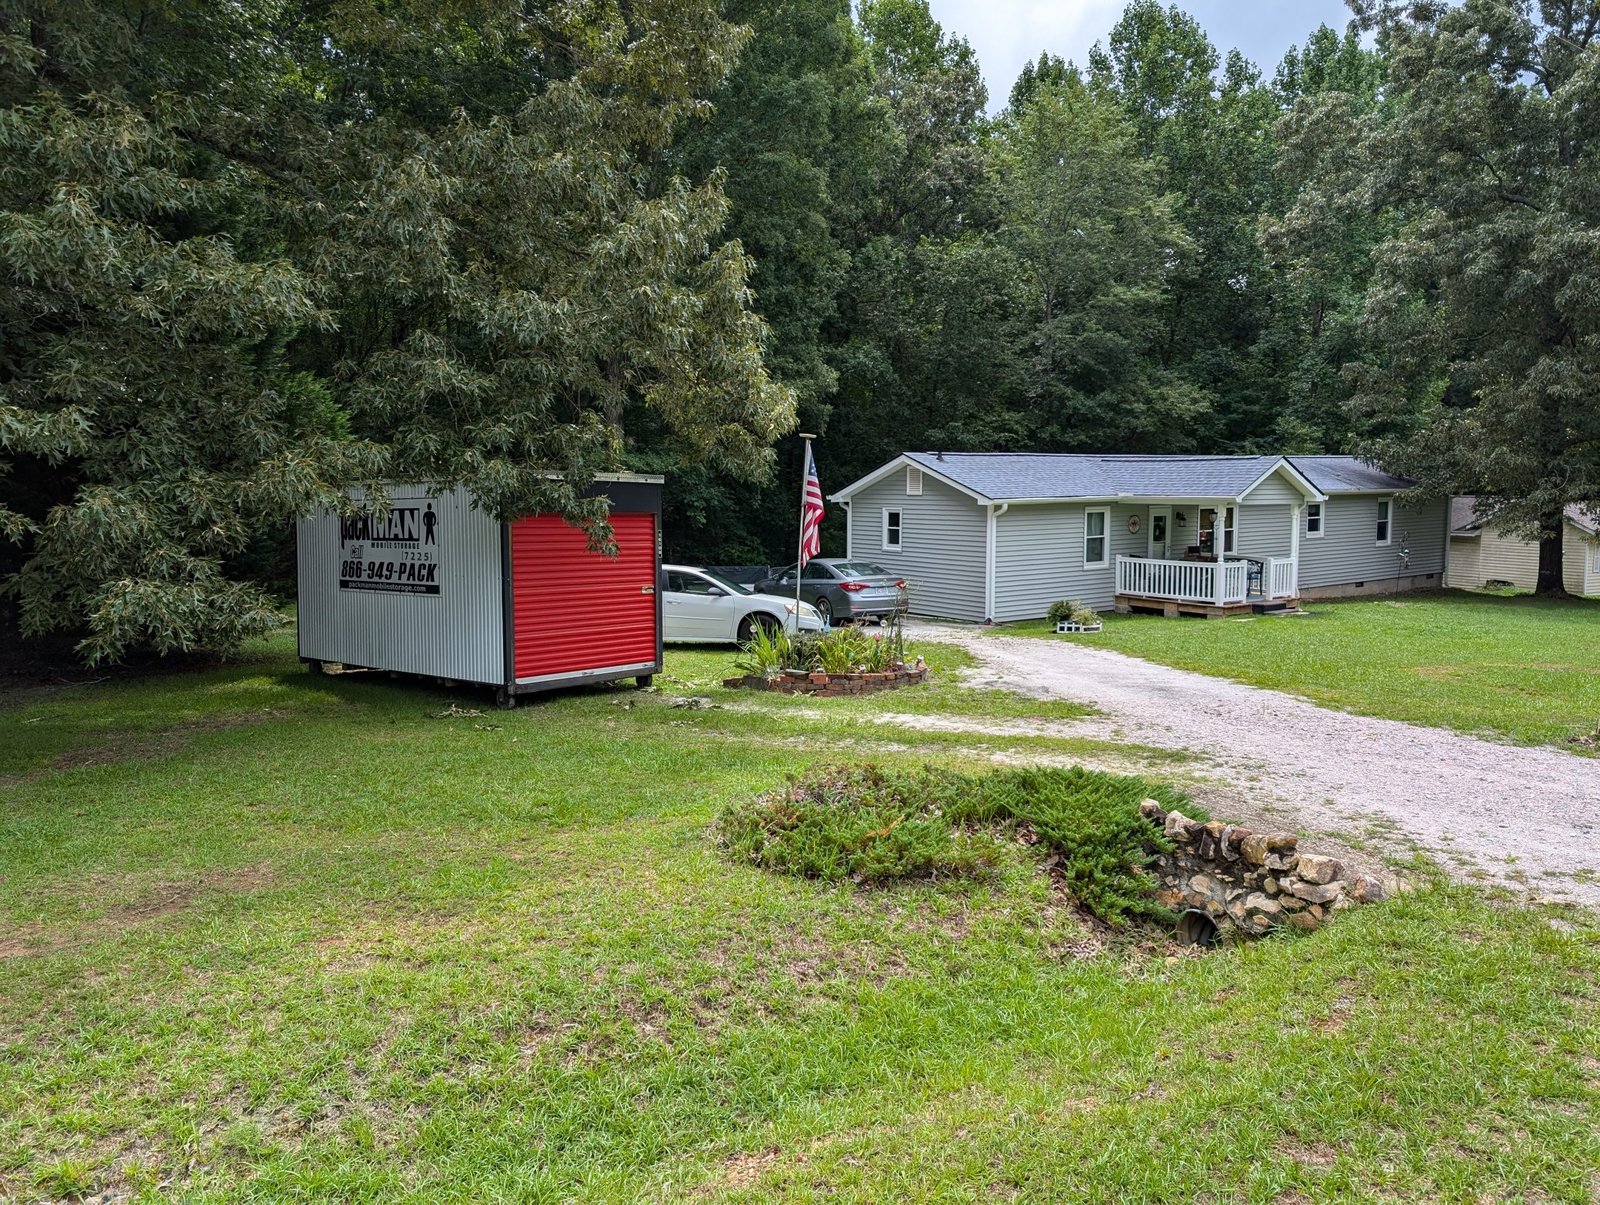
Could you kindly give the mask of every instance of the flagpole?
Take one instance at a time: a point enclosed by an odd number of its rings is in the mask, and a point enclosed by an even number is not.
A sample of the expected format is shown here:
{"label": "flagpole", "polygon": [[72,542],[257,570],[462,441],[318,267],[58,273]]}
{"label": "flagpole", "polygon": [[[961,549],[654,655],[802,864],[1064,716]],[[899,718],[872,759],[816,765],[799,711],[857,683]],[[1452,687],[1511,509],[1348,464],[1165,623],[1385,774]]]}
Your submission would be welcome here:
{"label": "flagpole", "polygon": [[805,541],[806,497],[811,465],[811,441],[816,438],[814,434],[801,433],[800,437],[804,442],[801,482],[801,500],[797,549],[795,628],[796,637],[800,634],[801,598],[801,581],[805,558],[804,549]]}

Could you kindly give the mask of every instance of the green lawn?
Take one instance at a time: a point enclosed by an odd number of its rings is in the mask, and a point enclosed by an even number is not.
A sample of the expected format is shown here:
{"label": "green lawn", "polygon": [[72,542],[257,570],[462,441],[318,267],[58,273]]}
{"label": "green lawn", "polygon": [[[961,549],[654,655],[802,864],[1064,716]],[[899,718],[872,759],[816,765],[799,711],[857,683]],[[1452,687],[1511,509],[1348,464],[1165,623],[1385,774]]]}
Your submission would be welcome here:
{"label": "green lawn", "polygon": [[[283,639],[231,668],[21,697],[0,718],[0,1201],[111,1191],[190,1201],[1034,1201],[1593,1200],[1600,1186],[1600,921],[1441,886],[1347,914],[1324,932],[1185,958],[1147,935],[1106,938],[1021,863],[999,882],[852,890],[730,865],[707,840],[716,809],[812,762],[844,756],[972,768],[1031,755],[1154,758],[1079,741],[878,726],[873,713],[937,707],[948,719],[1061,718],[1076,709],[954,687],[955,650],[928,648],[940,681],[926,692],[818,703],[721,691],[729,653],[671,654],[662,695],[593,689],[498,713],[473,693],[303,674]],[[708,693],[725,708],[692,712],[667,706],[669,691]],[[486,714],[432,718],[451,703]]]}
{"label": "green lawn", "polygon": [[[1600,720],[1600,601],[1551,602],[1528,597],[1450,591],[1377,599],[1308,603],[1309,615],[1289,618],[1252,617],[1227,621],[1108,616],[1102,634],[1049,637],[1108,648],[1164,664],[1292,692],[1326,706],[1494,737],[1516,743],[1569,745],[1569,738],[1593,733]],[[998,629],[1003,632],[1048,633],[1040,623]]]}

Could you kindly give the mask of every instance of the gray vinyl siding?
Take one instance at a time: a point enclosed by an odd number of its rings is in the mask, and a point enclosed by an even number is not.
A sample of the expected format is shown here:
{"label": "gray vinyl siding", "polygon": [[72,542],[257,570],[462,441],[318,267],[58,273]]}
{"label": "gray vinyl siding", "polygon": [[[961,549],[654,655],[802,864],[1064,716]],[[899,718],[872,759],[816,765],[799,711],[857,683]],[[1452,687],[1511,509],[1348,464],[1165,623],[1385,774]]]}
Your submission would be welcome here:
{"label": "gray vinyl siding", "polygon": [[[1239,555],[1260,558],[1287,558],[1293,554],[1292,505],[1245,505],[1239,507],[1236,523],[1235,553]],[[1251,494],[1252,500],[1259,495]]]}
{"label": "gray vinyl siding", "polygon": [[[981,622],[985,617],[986,507],[925,473],[922,495],[906,495],[904,471],[898,471],[855,494],[850,503],[851,556],[876,562],[908,580],[912,614]],[[900,509],[902,517],[902,549],[897,552],[883,549],[883,510]]]}
{"label": "gray vinyl siding", "polygon": [[1299,488],[1293,485],[1278,471],[1245,496],[1245,505],[1280,505],[1291,506],[1303,501],[1303,496]]}
{"label": "gray vinyl siding", "polygon": [[[1147,505],[1111,505],[1109,519],[1109,559],[1104,567],[1084,568],[1085,503],[1050,503],[1013,506],[996,520],[995,621],[1006,622],[1044,617],[1052,603],[1065,599],[1078,600],[1103,611],[1112,607],[1115,593],[1115,557],[1145,555],[1147,550]],[[1141,528],[1136,534],[1127,530],[1130,516],[1138,516]]]}
{"label": "gray vinyl siding", "polygon": [[[1299,584],[1302,590],[1406,576],[1442,574],[1444,568],[1448,501],[1444,499],[1418,505],[1406,505],[1395,499],[1391,517],[1391,542],[1378,546],[1375,537],[1380,497],[1375,495],[1331,496],[1324,505],[1323,536],[1306,538],[1303,515],[1300,549]],[[1402,533],[1410,553],[1409,567],[1401,568]]]}

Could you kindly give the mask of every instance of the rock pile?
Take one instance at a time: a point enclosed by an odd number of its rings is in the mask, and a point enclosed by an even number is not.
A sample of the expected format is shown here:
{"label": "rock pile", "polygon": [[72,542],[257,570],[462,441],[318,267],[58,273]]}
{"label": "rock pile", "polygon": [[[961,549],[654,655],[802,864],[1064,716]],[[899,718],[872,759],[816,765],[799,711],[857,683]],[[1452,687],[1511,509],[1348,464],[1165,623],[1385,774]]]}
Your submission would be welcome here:
{"label": "rock pile", "polygon": [[1242,826],[1192,820],[1176,810],[1168,812],[1156,800],[1144,800],[1140,810],[1173,843],[1172,853],[1157,852],[1151,868],[1162,883],[1156,898],[1174,911],[1202,911],[1220,929],[1228,928],[1247,936],[1261,936],[1282,924],[1314,930],[1335,911],[1384,898],[1384,887],[1370,875],[1347,879],[1339,859],[1300,851],[1298,836],[1287,833],[1258,834]]}

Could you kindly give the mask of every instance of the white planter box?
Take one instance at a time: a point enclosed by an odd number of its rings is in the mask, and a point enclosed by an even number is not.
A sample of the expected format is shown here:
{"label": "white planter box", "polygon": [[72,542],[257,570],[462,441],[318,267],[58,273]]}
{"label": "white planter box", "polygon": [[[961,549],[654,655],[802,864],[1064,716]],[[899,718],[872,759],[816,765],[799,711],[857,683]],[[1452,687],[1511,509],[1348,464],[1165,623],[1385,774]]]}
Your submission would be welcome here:
{"label": "white planter box", "polygon": [[1099,623],[1085,625],[1073,623],[1069,621],[1060,621],[1055,628],[1057,634],[1096,633],[1102,631],[1103,625]]}

